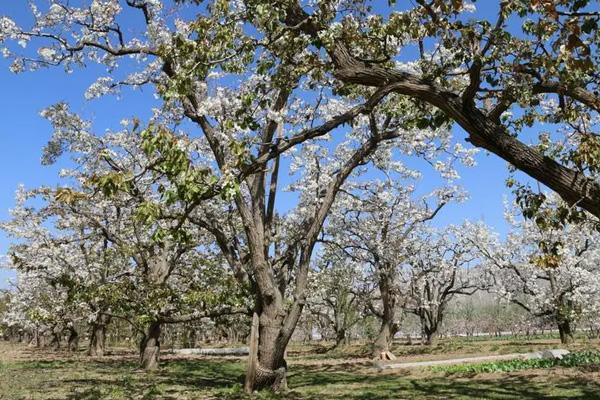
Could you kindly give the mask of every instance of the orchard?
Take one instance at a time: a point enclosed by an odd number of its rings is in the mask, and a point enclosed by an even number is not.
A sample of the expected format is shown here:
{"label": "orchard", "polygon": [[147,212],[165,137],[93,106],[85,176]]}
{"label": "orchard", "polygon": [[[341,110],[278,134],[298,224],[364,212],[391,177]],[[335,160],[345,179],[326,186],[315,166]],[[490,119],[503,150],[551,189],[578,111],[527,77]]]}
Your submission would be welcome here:
{"label": "orchard", "polygon": [[[600,6],[591,0],[446,1],[292,0],[32,0],[28,4],[0,5],[0,48],[4,81],[19,84],[35,79],[64,79],[64,91],[56,94],[44,87],[2,97],[53,99],[38,110],[45,146],[36,147],[14,137],[11,142],[42,160],[10,171],[23,185],[2,182],[5,193],[17,191],[0,223],[2,266],[9,278],[0,293],[0,347],[0,398],[299,398],[473,398],[600,398],[600,50]],[[511,361],[548,348],[569,353],[543,353],[544,362]],[[437,361],[469,358],[473,368],[435,366]],[[29,172],[43,170],[48,179],[29,179]],[[459,376],[466,371],[478,375],[467,384]],[[483,190],[487,196],[478,207],[471,203]],[[7,135],[19,135],[7,118]]]}

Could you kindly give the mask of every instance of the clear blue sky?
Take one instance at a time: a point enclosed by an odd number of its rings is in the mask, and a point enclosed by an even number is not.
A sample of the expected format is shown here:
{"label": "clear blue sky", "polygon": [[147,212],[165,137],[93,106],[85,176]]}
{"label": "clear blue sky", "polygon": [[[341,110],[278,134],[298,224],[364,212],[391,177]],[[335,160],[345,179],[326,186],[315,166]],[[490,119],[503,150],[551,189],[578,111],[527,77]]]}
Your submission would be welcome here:
{"label": "clear blue sky", "polygon": [[[147,116],[152,105],[156,104],[150,92],[126,92],[121,100],[110,97],[89,102],[83,98],[83,93],[103,69],[93,66],[85,70],[77,70],[71,75],[58,68],[16,75],[9,72],[7,60],[0,59],[0,165],[0,219],[7,220],[9,209],[14,205],[14,193],[19,183],[31,188],[41,185],[55,185],[58,181],[57,175],[61,164],[49,167],[40,165],[41,150],[51,136],[51,126],[38,114],[42,109],[59,101],[66,101],[86,118],[93,119],[97,133],[109,128],[116,128],[123,117]],[[503,196],[509,194],[503,183],[507,176],[506,163],[494,156],[480,152],[477,157],[478,167],[460,170],[462,178],[459,183],[470,192],[470,200],[466,203],[445,208],[437,220],[437,224],[461,223],[465,218],[482,219],[502,233],[507,229],[503,217]],[[26,1],[5,1],[0,6],[0,15],[7,15],[18,21],[28,21],[30,17]],[[7,278],[14,276],[11,271],[0,270],[0,287],[6,287]],[[0,231],[0,255],[6,254],[9,241]],[[425,189],[434,187],[431,173],[426,173],[421,186]],[[459,128],[455,128],[456,140],[464,144],[464,132]]]}

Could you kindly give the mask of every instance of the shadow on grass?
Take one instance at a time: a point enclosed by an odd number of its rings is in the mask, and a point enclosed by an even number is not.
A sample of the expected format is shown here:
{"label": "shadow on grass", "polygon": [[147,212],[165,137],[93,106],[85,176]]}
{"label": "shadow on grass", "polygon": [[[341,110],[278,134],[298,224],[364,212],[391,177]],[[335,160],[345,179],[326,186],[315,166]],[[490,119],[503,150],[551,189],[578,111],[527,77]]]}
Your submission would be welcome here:
{"label": "shadow on grass", "polygon": [[[503,374],[465,377],[451,377],[439,375],[422,375],[408,370],[392,374],[365,373],[364,365],[345,363],[333,365],[295,365],[291,367],[288,381],[291,391],[283,395],[261,393],[252,399],[287,399],[310,400],[339,399],[359,400],[374,399],[512,399],[600,399],[600,383],[585,375],[597,371],[592,366],[579,370],[579,374],[562,377],[550,375],[546,378],[541,371],[507,375]],[[46,387],[43,399],[91,400],[102,399],[181,399],[184,393],[189,398],[248,399],[241,391],[245,363],[239,360],[223,359],[179,359],[163,361],[159,370],[152,372],[137,371],[138,365],[135,360],[93,360],[36,361],[28,367],[45,375],[42,381]]]}
{"label": "shadow on grass", "polygon": [[[435,377],[414,378],[409,375],[404,376],[392,375],[360,375],[341,373],[314,372],[305,374],[299,373],[290,376],[290,385],[295,391],[306,393],[305,399],[339,398],[356,400],[377,399],[419,399],[423,398],[440,399],[558,399],[600,399],[600,383],[583,378],[574,378],[556,381],[537,382],[533,379],[538,375],[507,376],[491,379]],[[324,389],[325,393],[318,393]]]}
{"label": "shadow on grass", "polygon": [[182,391],[199,393],[230,388],[243,382],[243,364],[230,361],[210,360],[170,360],[162,362],[159,370],[150,372],[138,370],[138,363],[127,361],[95,362],[87,364],[81,364],[81,374],[61,380],[60,383],[76,389],[66,399],[105,399],[116,398],[157,399],[177,399]]}

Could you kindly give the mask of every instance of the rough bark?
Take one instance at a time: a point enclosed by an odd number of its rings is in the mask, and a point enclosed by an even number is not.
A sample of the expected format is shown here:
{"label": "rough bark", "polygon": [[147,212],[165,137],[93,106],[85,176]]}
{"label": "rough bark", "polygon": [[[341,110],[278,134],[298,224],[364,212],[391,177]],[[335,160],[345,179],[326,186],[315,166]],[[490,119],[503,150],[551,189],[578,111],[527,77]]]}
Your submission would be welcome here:
{"label": "rough bark", "polygon": [[269,388],[273,391],[281,391],[287,389],[287,382],[286,378],[287,370],[287,364],[285,360],[285,351],[290,338],[283,335],[282,329],[284,313],[281,308],[270,306],[263,310],[259,314],[258,357],[254,381],[252,384],[253,389]]}
{"label": "rough bark", "polygon": [[441,314],[439,308],[438,310],[422,309],[419,315],[421,327],[422,337],[422,343],[427,346],[434,344],[434,339],[439,329],[439,325],[441,321]]}
{"label": "rough bark", "polygon": [[244,391],[249,394],[252,393],[255,379],[256,375],[256,370],[258,359],[258,351],[259,319],[259,315],[255,312],[253,316],[251,327],[249,342],[249,352],[247,369],[246,373]]}
{"label": "rough bark", "polygon": [[88,356],[101,357],[105,355],[105,348],[106,328],[106,324],[100,323],[93,323],[91,329],[91,333],[88,351]]}
{"label": "rough bark", "polygon": [[396,332],[396,329],[393,321],[386,321],[382,320],[381,326],[377,337],[373,345],[373,353],[372,351],[373,358],[379,358],[382,353],[390,351],[390,347],[394,336]]}
{"label": "rough bark", "polygon": [[429,330],[431,329],[424,329],[422,333],[422,343],[427,346],[430,346],[434,344],[435,340],[434,340],[436,333],[437,329]]}
{"label": "rough bark", "polygon": [[100,357],[104,356],[106,352],[106,332],[107,328],[111,321],[111,316],[104,314],[99,314],[96,319],[96,320],[91,323],[90,332],[90,338],[88,350],[88,356]]}
{"label": "rough bark", "polygon": [[569,321],[559,321],[557,324],[559,332],[560,339],[562,344],[570,344],[574,342],[574,336],[573,331],[571,325]]}
{"label": "rough bark", "polygon": [[153,370],[159,368],[160,342],[161,324],[157,321],[150,323],[146,332],[140,343],[140,363],[142,368],[146,370]]}
{"label": "rough bark", "polygon": [[394,336],[398,329],[397,325],[394,323],[396,311],[396,298],[392,288],[392,278],[389,269],[380,271],[379,282],[379,288],[383,309],[380,315],[381,323],[380,329],[377,337],[373,345],[373,350],[372,354],[374,358],[378,358],[382,352],[388,352]]}

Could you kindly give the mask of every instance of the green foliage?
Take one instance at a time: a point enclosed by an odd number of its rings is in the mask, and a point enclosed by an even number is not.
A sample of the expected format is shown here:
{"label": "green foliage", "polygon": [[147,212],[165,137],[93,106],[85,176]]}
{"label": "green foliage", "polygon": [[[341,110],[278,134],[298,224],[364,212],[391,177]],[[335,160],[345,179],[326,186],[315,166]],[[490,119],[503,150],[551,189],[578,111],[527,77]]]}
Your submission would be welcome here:
{"label": "green foliage", "polygon": [[[190,203],[197,203],[205,197],[209,197],[218,191],[219,180],[209,168],[195,167],[190,160],[187,152],[181,147],[177,137],[169,130],[164,127],[151,125],[141,132],[142,144],[142,149],[149,158],[154,160],[152,168],[156,174],[166,176],[172,184],[172,187],[159,186],[158,190],[167,205],[171,205],[179,201]],[[151,221],[156,212],[146,206],[141,210],[142,216],[147,217],[147,221]]]}
{"label": "green foliage", "polygon": [[130,193],[132,189],[131,179],[133,178],[132,174],[120,172],[110,172],[100,175],[95,175],[90,178],[88,183],[101,190],[106,197],[112,197],[121,192]]}
{"label": "green foliage", "polygon": [[[547,204],[547,196],[543,193],[536,193],[527,185],[518,184],[513,178],[509,178],[506,183],[508,187],[516,187],[513,191],[517,205],[521,208],[522,214],[525,219],[533,219],[542,232],[552,229],[562,229],[568,224],[576,224],[581,223],[586,220],[585,213],[581,210],[564,202],[554,205]],[[542,252],[547,252],[548,248],[541,248]]]}
{"label": "green foliage", "polygon": [[75,191],[69,188],[58,188],[55,193],[55,199],[56,201],[65,203],[70,205],[75,203],[80,200],[84,200],[88,197],[85,194]]}
{"label": "green foliage", "polygon": [[146,224],[150,224],[156,220],[160,215],[160,206],[154,202],[146,201],[138,205],[136,212],[136,218],[141,222]]}
{"label": "green foliage", "polygon": [[475,364],[465,364],[442,367],[432,367],[434,371],[445,372],[451,374],[473,374],[484,373],[511,372],[528,369],[534,369],[560,367],[564,367],[568,368],[593,365],[600,365],[600,351],[581,351],[568,354],[559,359],[550,358],[544,359],[535,359],[525,360],[521,359],[490,362]]}

